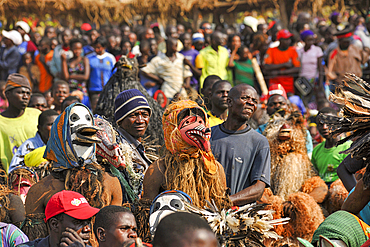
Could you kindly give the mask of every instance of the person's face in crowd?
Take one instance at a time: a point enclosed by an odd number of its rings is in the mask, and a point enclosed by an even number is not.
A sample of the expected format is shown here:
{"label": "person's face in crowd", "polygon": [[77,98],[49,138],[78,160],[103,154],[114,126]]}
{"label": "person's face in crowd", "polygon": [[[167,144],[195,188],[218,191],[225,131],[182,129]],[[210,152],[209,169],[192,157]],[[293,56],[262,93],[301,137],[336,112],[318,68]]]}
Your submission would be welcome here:
{"label": "person's face in crowd", "polygon": [[49,91],[45,93],[44,96],[47,102],[48,109],[49,108],[52,106],[52,105],[54,101],[54,99],[52,95],[52,93],[53,92]]}
{"label": "person's face in crowd", "polygon": [[46,54],[50,51],[50,47],[47,42],[43,41],[41,41],[39,45],[39,50],[41,53],[45,55]]}
{"label": "person's face in crowd", "polygon": [[228,35],[227,34],[223,34],[222,36],[222,40],[221,45],[225,47],[227,44]]}
{"label": "person's face in crowd", "polygon": [[55,120],[58,116],[56,115],[52,116],[50,116],[45,119],[45,121],[38,126],[38,131],[43,141],[46,143],[49,138],[52,126]]}
{"label": "person's face in crowd", "polygon": [[152,38],[156,38],[155,37],[153,29],[149,28],[146,30],[146,32],[144,38],[147,40]]}
{"label": "person's face in crowd", "polygon": [[145,56],[149,56],[150,54],[150,47],[148,46],[147,46],[140,48],[140,50],[141,54]]}
{"label": "person's face in crowd", "polygon": [[184,33],[185,33],[185,27],[183,25],[179,24],[178,26],[177,24],[177,31],[178,35],[180,35]]}
{"label": "person's face in crowd", "polygon": [[170,37],[177,39],[178,39],[179,35],[178,36],[177,29],[174,27],[170,27],[172,28],[169,28],[167,35]]}
{"label": "person's face in crowd", "polygon": [[241,121],[246,121],[250,119],[257,108],[258,101],[258,97],[256,92],[253,88],[249,87],[244,87],[239,89],[239,97],[228,98],[228,106],[229,112],[232,116],[236,117]]}
{"label": "person's face in crowd", "polygon": [[45,34],[47,38],[51,39],[52,38],[57,37],[55,28],[51,27],[47,29],[46,34]]}
{"label": "person's face in crowd", "polygon": [[58,106],[62,106],[61,105],[65,98],[69,96],[69,89],[68,85],[60,84],[62,85],[57,85],[54,89],[52,94],[54,99],[54,104]]}
{"label": "person's face in crowd", "polygon": [[231,85],[228,83],[220,83],[215,90],[211,95],[211,98],[212,106],[214,106],[219,109],[224,110],[226,110],[228,107],[228,101],[227,103],[228,94],[231,88]]}
{"label": "person's face in crowd", "polygon": [[109,47],[110,49],[114,49],[117,45],[117,41],[115,36],[110,36],[108,40]]}
{"label": "person's face in crowd", "polygon": [[284,50],[288,49],[291,43],[291,38],[288,38],[284,39],[286,38],[282,38],[278,41],[280,41],[280,43],[279,47],[283,50]]}
{"label": "person's face in crowd", "polygon": [[99,228],[98,231],[98,237],[103,238],[98,240],[103,240],[105,246],[115,247],[119,247],[123,246],[124,242],[131,239],[137,238],[137,225],[134,217],[132,214],[124,212],[118,212],[120,213],[116,213],[116,219],[114,223],[107,229],[105,231],[105,236],[103,237],[100,234]]}
{"label": "person's face in crowd", "polygon": [[90,37],[91,43],[94,43],[95,41],[100,35],[97,30],[92,30],[90,34]]}
{"label": "person's face in crowd", "polygon": [[6,83],[1,83],[0,86],[0,97],[5,100],[6,100],[5,91],[5,89]]}
{"label": "person's face in crowd", "polygon": [[77,232],[81,229],[82,229],[81,233],[79,234],[80,236],[83,240],[85,244],[88,243],[91,230],[91,221],[90,219],[86,220],[81,220],[73,218],[71,216],[64,214],[62,219],[60,223],[61,224],[60,229],[60,239],[62,239],[63,238],[62,233],[66,231],[67,227]]}
{"label": "person's face in crowd", "polygon": [[245,48],[243,49],[241,54],[240,55],[240,59],[241,61],[245,61],[249,59],[250,53],[249,49],[247,47],[243,47]]}
{"label": "person's face in crowd", "polygon": [[137,40],[137,37],[135,33],[131,33],[128,35],[129,41],[133,44],[135,44]]}
{"label": "person's face in crowd", "polygon": [[204,23],[202,26],[202,31],[203,29],[204,33],[208,34],[212,34],[213,30],[212,32],[212,27],[210,23]]}
{"label": "person's face in crowd", "polygon": [[235,47],[240,47],[241,45],[241,40],[239,36],[237,35],[232,38],[231,47],[232,51]]}
{"label": "person's face in crowd", "polygon": [[72,52],[73,52],[73,56],[76,58],[81,56],[83,50],[82,47],[83,49],[82,43],[78,42],[75,43],[74,42],[71,48]]}
{"label": "person's face in crowd", "polygon": [[55,48],[58,44],[58,43],[57,39],[52,39],[51,42],[51,50],[54,50]]}
{"label": "person's face in crowd", "polygon": [[204,42],[200,40],[201,41],[198,41],[193,44],[195,49],[198,51],[201,51],[199,50],[203,49],[204,45]]}
{"label": "person's face in crowd", "polygon": [[[328,125],[325,123],[321,123],[321,121],[316,121],[317,123],[317,128],[321,136],[325,138],[326,139],[330,138],[330,135]],[[335,115],[328,113],[323,114],[326,115],[333,116]]]}
{"label": "person's face in crowd", "polygon": [[177,49],[177,42],[173,41],[173,42],[170,41],[169,43],[168,41],[166,45],[167,53],[171,54],[176,53]]}
{"label": "person's face in crowd", "polygon": [[31,65],[32,63],[32,57],[30,53],[25,53],[23,57],[23,60],[26,65]]}
{"label": "person's face in crowd", "polygon": [[37,32],[35,34],[34,32],[34,36],[33,34],[35,40],[35,44],[38,45],[40,42],[42,38],[41,34]]}
{"label": "person's face in crowd", "polygon": [[80,38],[81,36],[81,34],[79,30],[77,29],[73,29],[72,34],[74,39],[75,38]]}
{"label": "person's face in crowd", "polygon": [[222,33],[217,31],[217,32],[214,33],[211,40],[212,47],[217,47],[221,45],[223,40],[223,36]]}
{"label": "person's face in crowd", "polygon": [[126,37],[130,34],[130,30],[131,31],[129,26],[125,26],[122,28],[123,36],[127,36]]}
{"label": "person's face in crowd", "polygon": [[140,109],[130,114],[121,121],[119,125],[133,137],[136,139],[143,137],[148,126],[150,117],[149,115],[149,111],[144,109]]}
{"label": "person's face in crowd", "polygon": [[62,41],[65,46],[69,46],[69,43],[72,38],[72,34],[70,30],[68,30],[68,29],[64,31],[62,35]]}
{"label": "person's face in crowd", "polygon": [[279,95],[272,95],[268,101],[267,106],[267,111],[268,115],[272,115],[277,111],[282,109],[283,111],[284,109],[284,115],[288,108],[287,102],[285,98],[283,96]]}
{"label": "person's face in crowd", "polygon": [[97,55],[101,55],[104,54],[105,50],[105,46],[104,48],[101,44],[98,43],[94,45],[94,49]]}
{"label": "person's face in crowd", "polygon": [[150,40],[150,51],[152,55],[157,55],[158,53],[158,45],[156,40],[155,39],[151,39],[153,40]]}
{"label": "person's face in crowd", "polygon": [[306,37],[304,41],[305,43],[305,47],[309,49],[314,43],[315,41],[315,39],[313,35],[310,35]]}
{"label": "person's face in crowd", "polygon": [[338,39],[339,48],[342,50],[347,50],[349,48],[350,44],[350,38],[341,38],[343,39]]}
{"label": "person's face in crowd", "polygon": [[183,47],[184,45],[185,50],[187,50],[191,49],[192,45],[192,38],[190,34],[189,33],[185,33],[187,34],[184,34]]}
{"label": "person's face in crowd", "polygon": [[38,109],[41,111],[44,111],[48,109],[47,102],[45,98],[46,97],[32,97],[29,103],[28,107],[30,107]]}
{"label": "person's face in crowd", "polygon": [[126,55],[130,53],[132,48],[131,45],[131,43],[127,41],[123,43],[121,48],[122,54]]}
{"label": "person's face in crowd", "polygon": [[10,105],[19,110],[23,110],[28,106],[31,94],[30,89],[29,89],[25,87],[20,87],[9,90],[5,93],[8,100],[9,104]]}
{"label": "person's face in crowd", "polygon": [[20,33],[23,38],[26,33],[22,28],[18,26],[17,28],[16,26],[16,30]]}
{"label": "person's face in crowd", "polygon": [[163,94],[159,93],[157,96],[157,99],[156,99],[159,105],[162,105],[163,104],[165,100]]}
{"label": "person's face in crowd", "polygon": [[213,82],[208,84],[207,87],[203,87],[201,90],[201,92],[203,95],[203,96],[205,103],[209,104],[207,103],[210,102],[211,94],[212,87],[213,85],[216,81]]}
{"label": "person's face in crowd", "polygon": [[13,46],[13,41],[5,37],[3,37],[3,42],[7,48]]}

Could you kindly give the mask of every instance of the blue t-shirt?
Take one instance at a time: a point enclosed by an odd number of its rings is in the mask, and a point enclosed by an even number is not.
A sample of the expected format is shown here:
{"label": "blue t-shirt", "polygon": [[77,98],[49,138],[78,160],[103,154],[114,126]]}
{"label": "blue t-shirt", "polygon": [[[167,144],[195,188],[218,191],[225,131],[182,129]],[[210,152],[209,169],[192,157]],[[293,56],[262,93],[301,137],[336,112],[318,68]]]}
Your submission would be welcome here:
{"label": "blue t-shirt", "polygon": [[[114,66],[116,61],[112,54],[105,52],[104,54],[100,55],[96,55],[89,57],[90,67],[90,82],[88,86],[88,90],[94,92],[101,92],[103,89],[103,85],[105,86],[108,81],[112,75],[112,70]],[[102,79],[103,77],[103,81],[102,83]]]}
{"label": "blue t-shirt", "polygon": [[211,143],[211,148],[215,157],[224,168],[227,184],[230,189],[231,194],[235,194],[252,185],[258,180],[262,181],[268,186],[270,186],[270,172],[271,168],[270,151],[268,140],[262,135],[258,133],[249,126],[246,129],[238,131],[231,131],[223,127],[223,123],[212,128]]}
{"label": "blue t-shirt", "polygon": [[[192,49],[185,51],[183,50],[179,52],[179,53],[183,54],[186,59],[191,62],[194,67],[195,65],[195,60],[199,53],[198,51],[194,49]],[[194,86],[198,85],[198,81],[193,75],[191,78],[190,84]]]}

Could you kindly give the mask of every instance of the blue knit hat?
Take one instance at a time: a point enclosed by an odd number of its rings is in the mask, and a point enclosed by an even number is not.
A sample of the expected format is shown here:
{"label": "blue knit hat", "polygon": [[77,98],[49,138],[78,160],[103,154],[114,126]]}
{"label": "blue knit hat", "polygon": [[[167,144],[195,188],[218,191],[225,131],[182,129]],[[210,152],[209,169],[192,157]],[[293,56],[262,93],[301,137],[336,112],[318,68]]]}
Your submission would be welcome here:
{"label": "blue knit hat", "polygon": [[151,114],[151,109],[145,97],[139,90],[135,89],[130,89],[122,92],[116,97],[115,102],[115,117],[116,123],[117,123],[124,119],[125,117],[139,109],[148,109],[149,113],[150,116]]}

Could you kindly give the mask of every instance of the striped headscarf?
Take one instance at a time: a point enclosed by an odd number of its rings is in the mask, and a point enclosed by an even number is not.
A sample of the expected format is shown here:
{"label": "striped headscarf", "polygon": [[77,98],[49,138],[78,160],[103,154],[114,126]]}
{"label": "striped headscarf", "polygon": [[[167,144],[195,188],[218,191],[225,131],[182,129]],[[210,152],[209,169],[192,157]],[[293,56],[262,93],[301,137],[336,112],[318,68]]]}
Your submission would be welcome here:
{"label": "striped headscarf", "polygon": [[69,120],[71,109],[76,106],[82,106],[86,108],[91,116],[93,126],[94,124],[94,119],[91,112],[88,107],[81,103],[74,103],[66,108],[57,118],[53,123],[49,138],[44,155],[44,159],[45,158],[53,162],[53,169],[68,169],[72,168],[81,167],[87,164],[94,162],[96,159],[95,154],[96,144],[92,144],[93,146],[93,150],[90,154],[87,159],[83,159],[82,157],[78,157],[72,145],[71,132]]}

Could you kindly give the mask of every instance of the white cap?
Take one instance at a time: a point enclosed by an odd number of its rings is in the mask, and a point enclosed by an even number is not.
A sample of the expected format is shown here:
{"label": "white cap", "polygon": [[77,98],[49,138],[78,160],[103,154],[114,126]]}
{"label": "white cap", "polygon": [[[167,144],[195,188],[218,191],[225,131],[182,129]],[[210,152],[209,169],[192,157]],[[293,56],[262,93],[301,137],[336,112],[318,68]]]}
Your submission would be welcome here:
{"label": "white cap", "polygon": [[20,27],[27,33],[31,32],[30,31],[30,27],[26,22],[22,21],[18,21],[15,25],[15,27]]}
{"label": "white cap", "polygon": [[248,16],[244,18],[244,21],[243,21],[245,25],[251,27],[254,32],[258,32],[257,31],[258,20],[255,18],[251,16]]}
{"label": "white cap", "polygon": [[23,40],[21,35],[18,31],[14,30],[8,31],[3,30],[2,33],[2,34],[4,37],[9,39],[12,40],[13,43],[17,46],[21,44]]}

